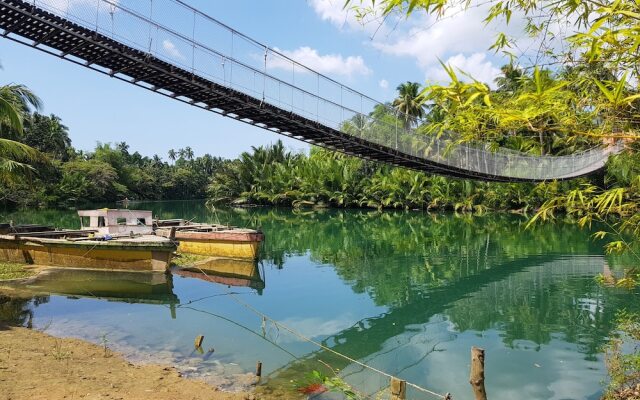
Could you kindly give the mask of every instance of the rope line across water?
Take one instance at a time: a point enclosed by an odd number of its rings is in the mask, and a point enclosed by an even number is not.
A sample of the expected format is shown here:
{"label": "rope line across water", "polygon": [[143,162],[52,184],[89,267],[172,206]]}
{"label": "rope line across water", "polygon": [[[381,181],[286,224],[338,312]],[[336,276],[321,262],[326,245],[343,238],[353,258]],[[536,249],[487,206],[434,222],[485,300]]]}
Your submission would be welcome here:
{"label": "rope line across water", "polygon": [[[281,328],[302,340],[313,344],[322,349],[345,359],[350,362],[361,366],[372,371],[387,377],[391,379],[396,377],[388,373],[338,352],[300,333],[277,321],[258,310],[254,307],[240,299],[231,292],[228,292],[229,297],[242,306],[253,312],[264,320],[267,320],[274,324],[276,327]],[[447,399],[449,395],[447,394],[444,395],[412,383],[407,381],[406,385],[424,393],[443,399]],[[209,278],[209,275],[199,267],[195,266],[202,273]]]}

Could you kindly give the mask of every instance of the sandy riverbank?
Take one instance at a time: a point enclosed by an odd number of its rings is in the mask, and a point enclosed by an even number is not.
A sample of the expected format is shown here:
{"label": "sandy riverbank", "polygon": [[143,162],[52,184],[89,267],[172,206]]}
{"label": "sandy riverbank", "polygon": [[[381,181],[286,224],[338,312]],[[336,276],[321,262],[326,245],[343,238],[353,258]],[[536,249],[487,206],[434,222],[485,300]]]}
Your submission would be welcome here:
{"label": "sandy riverbank", "polygon": [[180,400],[219,399],[239,400],[246,399],[261,398],[261,396],[247,393],[224,393],[203,382],[182,378],[174,368],[155,365],[133,365],[120,356],[100,346],[76,339],[57,338],[38,331],[19,327],[10,327],[0,323],[0,400],[75,399],[128,399]]}

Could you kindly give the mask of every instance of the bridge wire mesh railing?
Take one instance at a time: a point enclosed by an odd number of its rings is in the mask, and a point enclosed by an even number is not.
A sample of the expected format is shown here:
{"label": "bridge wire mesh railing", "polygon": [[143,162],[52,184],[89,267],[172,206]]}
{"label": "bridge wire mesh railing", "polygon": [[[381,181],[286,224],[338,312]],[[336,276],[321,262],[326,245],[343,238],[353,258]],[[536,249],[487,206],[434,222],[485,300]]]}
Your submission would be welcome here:
{"label": "bridge wire mesh railing", "polygon": [[[178,0],[31,0],[33,5],[62,17],[210,81],[253,97],[263,102],[341,132],[421,160],[437,169],[467,171],[472,174],[530,180],[541,180],[565,178],[582,175],[601,168],[610,154],[619,150],[620,146],[606,149],[598,148],[567,156],[535,156],[502,149],[493,151],[484,146],[469,144],[451,145],[450,141],[415,133],[414,129],[406,129],[402,123],[403,117],[394,109],[348,87],[289,58],[287,52],[268,47]],[[379,107],[388,108],[386,115],[395,115],[395,118],[376,117],[373,113]],[[296,132],[280,132],[296,137]]]}

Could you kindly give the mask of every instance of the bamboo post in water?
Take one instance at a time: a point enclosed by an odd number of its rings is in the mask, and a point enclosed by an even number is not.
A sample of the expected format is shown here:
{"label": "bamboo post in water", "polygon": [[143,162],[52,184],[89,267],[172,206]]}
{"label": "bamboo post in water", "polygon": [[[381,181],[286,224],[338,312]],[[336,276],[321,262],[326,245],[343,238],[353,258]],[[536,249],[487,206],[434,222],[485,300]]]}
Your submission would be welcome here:
{"label": "bamboo post in water", "polygon": [[391,400],[406,400],[406,381],[393,377],[392,376],[390,385],[391,393]]}
{"label": "bamboo post in water", "polygon": [[471,360],[470,383],[472,386],[474,392],[475,400],[487,400],[487,398],[484,381],[485,377],[484,365],[485,353],[484,349],[478,348],[474,346],[471,350]]}

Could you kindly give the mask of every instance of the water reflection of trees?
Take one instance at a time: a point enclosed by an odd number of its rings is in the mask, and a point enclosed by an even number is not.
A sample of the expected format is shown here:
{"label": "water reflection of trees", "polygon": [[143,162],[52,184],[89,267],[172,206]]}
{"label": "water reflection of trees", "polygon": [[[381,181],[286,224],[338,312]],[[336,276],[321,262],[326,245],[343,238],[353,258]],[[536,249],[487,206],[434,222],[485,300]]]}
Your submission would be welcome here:
{"label": "water reflection of trees", "polygon": [[500,331],[506,346],[518,347],[518,341],[525,340],[540,345],[550,343],[554,338],[577,344],[580,350],[591,358],[600,351],[615,326],[616,310],[624,308],[640,309],[637,302],[631,301],[634,295],[623,291],[601,287],[593,280],[593,276],[601,270],[605,262],[603,257],[593,257],[578,256],[556,260],[547,264],[513,273],[505,279],[493,282],[451,304],[445,313],[459,331],[496,329]]}
{"label": "water reflection of trees", "polygon": [[538,255],[597,254],[600,250],[600,245],[591,241],[588,233],[569,225],[546,225],[530,231],[523,229],[524,219],[505,215],[489,217],[453,216],[430,215],[421,213],[391,213],[326,211],[293,214],[287,210],[250,210],[242,220],[237,213],[233,224],[253,221],[267,232],[267,239],[263,251],[263,258],[280,266],[287,255],[309,253],[313,261],[334,265],[337,273],[359,293],[368,292],[379,305],[399,306],[431,289],[436,288],[488,269]]}
{"label": "water reflection of trees", "polygon": [[[547,343],[556,335],[579,346],[588,356],[596,354],[613,327],[614,311],[629,299],[626,295],[599,288],[591,278],[603,268],[602,243],[594,242],[588,232],[568,224],[543,225],[531,230],[524,230],[525,219],[507,215],[481,217],[429,215],[421,213],[382,213],[359,211],[344,212],[334,211],[292,213],[288,210],[252,210],[233,214],[233,223],[260,225],[268,235],[262,257],[277,264],[284,261],[287,255],[309,253],[314,261],[333,265],[340,277],[359,293],[367,292],[377,304],[391,307],[388,313],[367,320],[328,339],[335,349],[361,358],[378,351],[385,340],[403,332],[409,324],[424,322],[436,314],[445,314],[459,331],[497,329],[502,332],[505,344],[513,347],[517,340],[529,340],[539,345]],[[581,262],[581,268],[569,270],[567,264]]]}
{"label": "water reflection of trees", "polygon": [[49,302],[49,296],[35,296],[31,298],[14,298],[0,294],[0,323],[16,326],[25,326],[31,328],[34,315],[34,308],[42,304]]}
{"label": "water reflection of trees", "polygon": [[602,243],[593,241],[588,232],[568,224],[541,225],[531,230],[523,229],[526,219],[510,215],[472,216],[432,215],[419,212],[390,212],[327,210],[318,211],[265,208],[210,210],[201,202],[162,202],[136,204],[135,208],[151,208],[160,218],[180,218],[262,228],[267,237],[262,250],[262,259],[282,269],[288,256],[308,254],[316,263],[332,265],[338,275],[358,293],[367,293],[376,304],[390,307],[389,313],[362,321],[366,328],[354,327],[335,335],[336,342],[347,346],[350,354],[365,356],[379,350],[379,345],[386,339],[403,332],[406,325],[424,322],[435,314],[445,314],[460,331],[500,329],[508,346],[522,339],[539,344],[548,343],[555,333],[562,334],[567,341],[580,344],[586,353],[594,354],[604,337],[610,333],[613,310],[629,299],[624,295],[600,288],[590,279],[595,270],[581,276],[568,273],[546,277],[557,265],[558,260],[588,255],[599,255],[592,262],[602,266]]}

